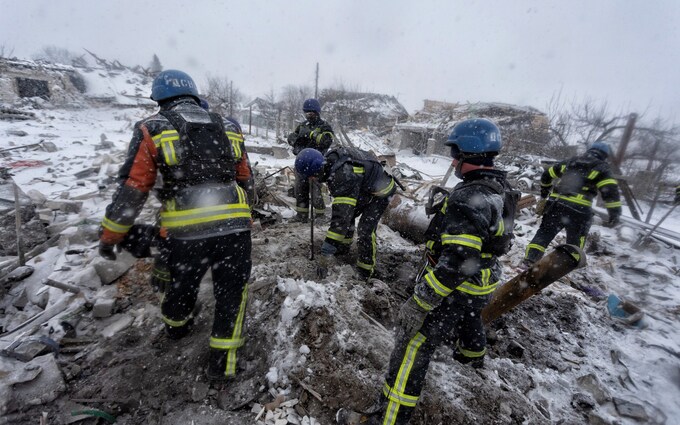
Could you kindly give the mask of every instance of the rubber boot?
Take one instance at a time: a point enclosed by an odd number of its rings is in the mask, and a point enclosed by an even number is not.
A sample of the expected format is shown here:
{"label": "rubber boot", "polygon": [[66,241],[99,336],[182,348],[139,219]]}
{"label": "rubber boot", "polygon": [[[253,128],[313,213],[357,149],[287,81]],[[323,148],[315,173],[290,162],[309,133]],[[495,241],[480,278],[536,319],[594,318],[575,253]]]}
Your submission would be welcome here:
{"label": "rubber boot", "polygon": [[227,351],[210,348],[208,363],[208,366],[206,370],[206,376],[209,381],[214,382],[225,382],[228,377],[226,374],[226,369]]}
{"label": "rubber boot", "polygon": [[182,326],[174,327],[167,324],[165,326],[166,333],[169,339],[178,340],[190,334],[193,328],[194,319],[190,318],[187,323]]}

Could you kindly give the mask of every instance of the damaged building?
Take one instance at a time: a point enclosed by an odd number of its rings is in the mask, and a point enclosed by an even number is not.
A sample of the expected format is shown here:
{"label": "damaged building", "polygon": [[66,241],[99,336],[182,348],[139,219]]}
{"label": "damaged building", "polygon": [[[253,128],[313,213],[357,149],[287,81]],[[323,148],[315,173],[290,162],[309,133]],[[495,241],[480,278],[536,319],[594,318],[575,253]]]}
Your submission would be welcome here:
{"label": "damaged building", "polygon": [[549,123],[546,114],[534,108],[500,103],[453,103],[431,100],[425,100],[423,109],[417,112],[406,121],[397,123],[394,127],[390,140],[397,149],[412,149],[421,153],[449,155],[444,143],[452,128],[459,121],[474,117],[491,119],[500,126],[504,139],[504,150],[511,153],[533,153],[540,154],[545,153],[550,140]]}

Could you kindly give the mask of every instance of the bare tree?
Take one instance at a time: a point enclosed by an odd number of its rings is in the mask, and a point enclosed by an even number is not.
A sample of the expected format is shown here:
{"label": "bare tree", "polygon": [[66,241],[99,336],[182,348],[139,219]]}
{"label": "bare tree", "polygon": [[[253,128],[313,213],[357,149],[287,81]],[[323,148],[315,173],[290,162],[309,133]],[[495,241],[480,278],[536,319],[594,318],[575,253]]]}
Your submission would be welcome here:
{"label": "bare tree", "polygon": [[233,115],[239,105],[242,101],[244,97],[240,90],[234,87],[232,81],[225,77],[207,76],[207,88],[205,91],[205,96],[215,111],[223,115],[229,116]]}
{"label": "bare tree", "polygon": [[157,55],[155,54],[154,54],[150,64],[149,67],[149,71],[150,75],[158,75],[163,69],[163,67]]}
{"label": "bare tree", "polygon": [[71,65],[75,62],[77,62],[82,59],[80,56],[72,52],[67,49],[54,46],[50,45],[44,47],[37,53],[31,57],[35,60],[45,60],[52,63],[58,63],[62,64]]}
{"label": "bare tree", "polygon": [[14,48],[10,48],[4,45],[0,45],[0,58],[8,58],[12,57],[14,50]]}
{"label": "bare tree", "polygon": [[305,99],[312,97],[313,89],[308,86],[300,86],[288,85],[283,88],[279,97],[282,110],[282,118],[287,128],[292,130],[296,122],[302,119],[302,106]]}

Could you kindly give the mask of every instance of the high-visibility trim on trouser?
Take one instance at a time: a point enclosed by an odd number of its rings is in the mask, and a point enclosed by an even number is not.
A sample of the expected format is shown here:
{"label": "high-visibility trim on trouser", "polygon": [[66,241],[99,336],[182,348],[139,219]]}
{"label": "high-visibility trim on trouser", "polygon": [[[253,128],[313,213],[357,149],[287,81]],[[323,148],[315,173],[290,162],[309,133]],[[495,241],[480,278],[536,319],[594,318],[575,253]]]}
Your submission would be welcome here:
{"label": "high-visibility trim on trouser", "polygon": [[164,211],[160,213],[161,219],[161,225],[169,229],[224,220],[240,218],[251,218],[250,209],[247,203],[235,203],[233,204],[227,204],[176,211]]}
{"label": "high-visibility trim on trouser", "polygon": [[309,213],[309,209],[310,208],[306,207],[295,206],[294,209],[296,212],[301,213]]}
{"label": "high-visibility trim on trouser", "polygon": [[370,263],[363,262],[359,260],[357,262],[357,266],[361,268],[373,272],[376,262],[376,253],[377,249],[376,238],[376,233],[372,231],[371,238],[371,254]]}
{"label": "high-visibility trim on trouser", "polygon": [[192,315],[190,315],[184,319],[180,320],[174,320],[167,317],[163,315],[162,318],[163,322],[172,327],[181,327],[187,324],[190,319],[191,319]]}
{"label": "high-visibility trim on trouser", "polygon": [[540,251],[543,255],[544,252],[545,254],[546,248],[540,245],[534,243],[530,243],[527,247],[525,253],[525,258],[528,258],[529,256],[530,250],[533,249]]}
{"label": "high-visibility trim on trouser", "polygon": [[245,284],[242,293],[240,307],[235,322],[231,338],[217,338],[213,336],[210,337],[210,347],[216,349],[228,351],[227,353],[225,376],[230,376],[236,373],[237,356],[236,355],[237,349],[243,345],[244,341],[242,335],[247,301],[248,289],[248,284]]}
{"label": "high-visibility trim on trouser", "polygon": [[133,225],[126,225],[117,223],[105,217],[102,221],[101,225],[105,228],[113,232],[118,233],[127,233]]}
{"label": "high-visibility trim on trouser", "polygon": [[485,355],[487,351],[486,346],[483,350],[479,351],[475,351],[469,350],[462,348],[458,342],[456,347],[458,352],[465,357],[472,358],[479,358],[485,356]]}
{"label": "high-visibility trim on trouser", "polygon": [[398,413],[401,406],[414,408],[420,395],[413,395],[405,394],[405,389],[418,351],[427,338],[418,332],[409,342],[406,348],[404,356],[395,380],[394,384],[390,387],[389,383],[385,382],[384,389],[384,393],[388,400],[388,404],[386,410],[383,425],[395,425]]}

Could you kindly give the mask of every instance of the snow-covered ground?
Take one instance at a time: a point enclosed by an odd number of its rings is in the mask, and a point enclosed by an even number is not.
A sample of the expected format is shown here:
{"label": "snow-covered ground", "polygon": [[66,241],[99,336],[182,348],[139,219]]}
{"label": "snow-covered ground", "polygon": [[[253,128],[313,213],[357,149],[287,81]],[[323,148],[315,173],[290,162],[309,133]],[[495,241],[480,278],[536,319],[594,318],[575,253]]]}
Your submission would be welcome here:
{"label": "snow-covered ground", "polygon": [[[553,285],[531,301],[530,307],[545,317],[545,323],[516,312],[508,316],[513,325],[498,327],[499,340],[517,340],[524,346],[526,359],[509,358],[501,348],[491,351],[486,373],[486,384],[512,392],[548,412],[545,422],[579,423],[573,418],[582,418],[584,423],[677,423],[680,413],[680,304],[679,251],[658,242],[640,252],[630,247],[640,233],[627,224],[615,229],[605,228],[597,217],[591,231],[588,266]],[[0,121],[0,149],[35,143],[41,140],[55,144],[55,153],[39,149],[15,150],[0,158],[0,167],[11,167],[16,182],[25,193],[38,192],[50,200],[82,198],[83,205],[80,213],[56,215],[58,220],[100,222],[112,192],[111,177],[115,174],[126,151],[133,123],[151,112],[147,108],[89,108],[76,110],[35,109],[37,119],[23,122]],[[292,379],[287,375],[308,353],[309,347],[290,344],[292,320],[302,311],[326,308],[338,315],[349,314],[338,306],[339,289],[349,278],[349,268],[338,267],[334,271],[339,275],[332,285],[301,278],[278,277],[275,285],[280,296],[285,298],[280,314],[271,317],[269,325],[278,329],[279,340],[270,342],[272,349],[282,350],[270,356],[278,360],[269,365],[266,378],[272,386],[286,387]],[[352,133],[351,137],[357,146],[381,153],[394,153],[398,162],[418,171],[424,179],[437,181],[445,175],[450,163],[449,158],[417,156],[408,151],[394,152],[380,140],[371,135]],[[437,359],[431,366],[429,387],[451,392],[436,401],[454,404],[463,403],[455,397],[473,390],[466,385],[477,385],[470,375],[449,359]],[[49,288],[47,305],[33,298],[22,311],[6,307],[1,318],[5,332],[47,307],[70,302],[74,296],[57,288]],[[538,221],[531,211],[525,210],[519,215],[516,228],[517,237],[512,250],[505,260],[506,275],[511,275],[526,246],[537,229]],[[609,316],[605,297],[614,294],[638,305],[645,314],[643,327],[629,326]],[[65,263],[64,250],[83,247],[60,245],[28,263],[35,268],[34,285],[57,272]],[[417,255],[419,249],[384,225],[378,232],[379,246]],[[269,155],[252,153],[249,157],[263,175],[293,164],[293,157],[278,159]],[[78,276],[78,272],[101,260],[92,249],[78,262],[70,262],[69,280],[82,285],[90,276]],[[288,239],[268,240],[267,250],[278,260],[291,249]],[[253,264],[253,286],[272,277],[272,269],[264,262]],[[567,299],[572,302],[572,317],[555,317],[554,310]],[[274,140],[246,135],[246,144],[257,146],[278,146]],[[343,347],[354,344],[350,328],[338,329],[337,337]],[[680,211],[675,211],[663,225],[669,230],[680,231]],[[554,348],[551,362],[531,362],[539,355],[531,350],[551,351],[545,346]],[[0,369],[23,368],[23,363],[0,357]],[[510,420],[513,406],[501,406],[499,416]],[[651,221],[652,225],[667,211],[668,206],[659,206]],[[79,179],[75,174],[98,167],[96,174]],[[383,334],[375,343],[384,349],[390,335]],[[639,414],[636,406],[643,406],[645,419],[632,419]],[[541,344],[532,345],[532,336],[542,335]],[[267,236],[266,229],[253,236],[260,239]],[[570,320],[580,324],[576,331],[568,325]],[[596,406],[586,407],[592,398],[596,398]],[[137,321],[158,319],[138,316]],[[9,342],[0,334],[0,345]],[[569,412],[580,409],[581,416]],[[63,231],[72,232],[75,224]],[[26,136],[14,136],[23,130]],[[349,292],[366,290],[356,287]]]}

